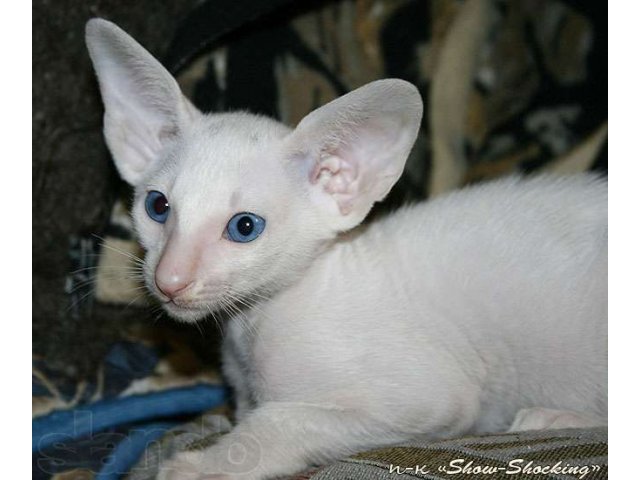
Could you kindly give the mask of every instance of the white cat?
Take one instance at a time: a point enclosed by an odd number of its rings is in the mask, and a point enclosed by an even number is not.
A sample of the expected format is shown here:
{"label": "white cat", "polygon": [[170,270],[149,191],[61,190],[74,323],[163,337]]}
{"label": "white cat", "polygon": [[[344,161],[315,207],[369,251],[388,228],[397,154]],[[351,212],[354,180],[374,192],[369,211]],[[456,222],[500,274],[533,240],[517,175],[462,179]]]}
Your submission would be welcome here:
{"label": "white cat", "polygon": [[606,424],[607,407],[607,183],[593,176],[513,178],[475,187],[403,209],[365,228],[349,231],[361,223],[374,203],[383,199],[399,177],[420,125],[423,104],[415,87],[399,79],[372,82],[312,112],[293,130],[275,121],[246,113],[200,114],[180,92],[176,81],[149,53],[115,25],[97,18],[87,24],[87,41],[105,104],[105,136],[120,173],[135,189],[133,215],[139,239],[146,250],[145,276],[148,286],[172,316],[192,323],[219,309],[242,309],[225,328],[224,369],[237,394],[238,426],[203,453],[183,453],[165,464],[160,477],[260,479],[291,473],[365,449],[402,441],[423,432],[436,438],[474,432],[498,432],[513,429]]}

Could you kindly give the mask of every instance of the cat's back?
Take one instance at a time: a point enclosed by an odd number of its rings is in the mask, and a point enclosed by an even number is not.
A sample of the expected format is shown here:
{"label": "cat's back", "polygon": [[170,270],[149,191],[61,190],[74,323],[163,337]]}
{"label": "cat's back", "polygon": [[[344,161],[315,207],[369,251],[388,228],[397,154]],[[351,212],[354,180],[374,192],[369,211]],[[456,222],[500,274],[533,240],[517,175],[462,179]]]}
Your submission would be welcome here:
{"label": "cat's back", "polygon": [[564,176],[543,175],[530,178],[515,176],[467,187],[436,198],[400,209],[373,225],[370,237],[392,233],[400,241],[419,241],[421,236],[434,239],[440,236],[454,235],[471,240],[474,234],[489,234],[498,242],[503,234],[520,233],[523,241],[527,238],[545,236],[577,240],[585,234],[606,232],[607,222],[607,181],[594,173]]}
{"label": "cat's back", "polygon": [[[348,235],[321,258],[291,291],[295,298],[305,298],[304,311],[317,303],[317,311],[337,310],[331,315],[354,312],[352,316],[365,310],[395,312],[401,310],[405,317],[422,317],[424,312],[452,312],[465,319],[471,314],[476,318],[490,317],[499,319],[510,314],[521,316],[528,303],[541,303],[537,311],[546,306],[557,311],[570,308],[578,296],[590,296],[597,289],[599,295],[606,290],[607,228],[607,185],[605,179],[589,174],[562,177],[540,176],[528,179],[512,177],[468,188],[428,201],[403,208],[371,224],[360,233]],[[406,315],[412,309],[416,315]]]}
{"label": "cat's back", "polygon": [[[606,305],[607,225],[607,181],[591,173],[571,176],[539,176],[531,178],[511,177],[463,189],[435,199],[403,208],[372,224],[358,236],[342,243],[320,269],[332,280],[326,289],[341,292],[345,303],[357,303],[357,298],[369,298],[372,308],[392,309],[403,298],[403,309],[414,308],[417,317],[421,311],[442,312],[460,317],[460,322],[469,322],[468,317],[475,317],[485,329],[487,319],[502,323],[510,316],[521,318],[523,322],[542,314],[551,322],[571,310],[589,308],[595,303]],[[446,318],[454,323],[457,318]]]}
{"label": "cat's back", "polygon": [[449,272],[448,276],[470,277],[476,267],[511,271],[526,269],[530,274],[551,264],[555,265],[554,271],[572,268],[606,253],[607,241],[607,181],[593,173],[568,176],[537,176],[532,178],[512,177],[465,188],[431,200],[403,208],[374,224],[352,243],[351,249],[376,252],[387,270],[422,268],[429,272]]}
{"label": "cat's back", "polygon": [[[398,319],[409,333],[426,324],[432,329],[452,332],[463,331],[471,343],[519,346],[525,359],[535,356],[535,343],[548,342],[548,335],[555,335],[559,345],[575,340],[578,331],[587,345],[597,345],[597,358],[602,359],[607,346],[598,339],[606,339],[607,292],[607,181],[592,174],[561,177],[508,178],[464,189],[431,201],[405,208],[374,225],[346,248],[351,254],[342,255],[345,263],[351,255],[359,266],[346,272],[356,271],[367,283],[359,297],[372,299],[371,312],[399,310]],[[361,287],[354,275],[346,275],[342,288],[350,287],[355,294]],[[378,295],[372,296],[373,284]]]}

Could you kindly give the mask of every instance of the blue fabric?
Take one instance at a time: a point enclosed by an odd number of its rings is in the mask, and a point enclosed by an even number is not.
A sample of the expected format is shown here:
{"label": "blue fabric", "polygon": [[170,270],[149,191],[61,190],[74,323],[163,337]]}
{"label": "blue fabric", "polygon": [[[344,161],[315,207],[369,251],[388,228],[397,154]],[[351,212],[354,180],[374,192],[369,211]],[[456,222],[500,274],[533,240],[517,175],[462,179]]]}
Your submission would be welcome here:
{"label": "blue fabric", "polygon": [[161,437],[170,429],[178,425],[181,422],[161,422],[149,424],[141,427],[136,427],[130,431],[128,436],[119,443],[113,452],[104,462],[104,466],[96,476],[94,480],[118,480],[134,466],[147,447],[153,442]]}
{"label": "blue fabric", "polygon": [[197,385],[195,386],[121,398],[109,399],[82,406],[72,410],[56,411],[32,421],[32,451],[42,450],[56,443],[65,443],[121,425],[154,420],[175,416],[196,414],[220,405],[224,402],[226,392],[223,386]]}
{"label": "blue fabric", "polygon": [[126,389],[136,379],[140,379],[152,375],[160,359],[160,353],[156,347],[148,346],[140,342],[132,342],[122,341],[114,344],[103,360],[104,381],[103,385],[105,397],[115,396]]}

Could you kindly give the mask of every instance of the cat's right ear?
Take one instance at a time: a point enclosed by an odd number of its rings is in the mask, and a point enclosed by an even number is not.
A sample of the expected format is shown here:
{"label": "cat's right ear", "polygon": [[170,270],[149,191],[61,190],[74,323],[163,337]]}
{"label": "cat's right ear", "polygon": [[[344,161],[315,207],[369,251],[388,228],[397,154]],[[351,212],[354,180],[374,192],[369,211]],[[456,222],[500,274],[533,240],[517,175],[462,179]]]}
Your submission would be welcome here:
{"label": "cat's right ear", "polygon": [[177,137],[198,112],[182,94],[176,81],[162,65],[145,49],[115,24],[102,19],[90,19],[86,26],[86,42],[98,79],[105,108],[104,121],[104,135],[118,170],[123,179],[132,185],[137,185],[144,174],[158,159],[162,150]]}

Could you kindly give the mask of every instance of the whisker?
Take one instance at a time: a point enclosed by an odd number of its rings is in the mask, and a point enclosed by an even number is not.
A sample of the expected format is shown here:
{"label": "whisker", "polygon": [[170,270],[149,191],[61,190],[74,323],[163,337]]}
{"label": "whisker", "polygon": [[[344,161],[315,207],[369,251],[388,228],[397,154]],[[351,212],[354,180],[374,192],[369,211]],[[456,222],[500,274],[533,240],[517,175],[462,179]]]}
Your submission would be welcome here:
{"label": "whisker", "polygon": [[[142,297],[146,295],[146,292],[142,292],[142,293],[138,295],[129,302],[121,311],[125,311],[134,303]],[[140,289],[135,289],[138,290]]]}
{"label": "whisker", "polygon": [[193,323],[199,332],[203,339],[204,338],[205,338],[204,332],[198,321],[194,322]]}
{"label": "whisker", "polygon": [[[276,321],[268,314],[265,311],[260,305],[272,299],[254,291],[245,292],[243,293],[239,292],[231,286],[227,285],[227,290],[230,295],[234,296],[235,301],[245,305],[252,310],[258,313],[268,321]],[[282,323],[283,322],[292,323],[292,320],[285,317],[279,317],[277,321]]]}
{"label": "whisker", "polygon": [[239,308],[234,302],[238,302],[238,298],[228,289],[221,298],[222,301],[229,306],[229,308],[236,312],[235,318],[238,318],[241,323],[249,335],[253,338],[257,338],[257,330],[254,324],[249,319],[246,313]]}
{"label": "whisker", "polygon": [[[98,277],[95,275],[85,280],[73,282],[73,287],[65,293],[70,294],[74,293],[77,291],[88,286],[97,284]],[[112,280],[134,280],[140,282],[144,282],[144,276],[115,276],[105,275],[104,278]],[[134,287],[134,290],[141,288],[139,287]]]}
{"label": "whisker", "polygon": [[68,312],[80,306],[81,303],[88,297],[94,293],[92,288],[91,290],[75,300],[70,305],[66,310],[66,312]]}
{"label": "whisker", "polygon": [[225,295],[220,296],[220,302],[222,307],[227,314],[228,315],[239,322],[239,324],[243,330],[245,330],[249,336],[253,336],[253,333],[249,327],[246,317],[244,317],[238,313],[232,310],[232,303],[227,299]]}
{"label": "whisker", "polygon": [[208,304],[205,304],[205,305],[216,325],[216,326],[220,332],[221,335],[223,335],[224,331],[223,333],[222,327],[220,323],[217,318]]}
{"label": "whisker", "polygon": [[99,269],[118,270],[141,272],[144,272],[142,266],[134,265],[129,265],[131,266],[125,265],[120,266],[118,265],[97,265],[95,266],[85,267],[69,272],[69,274],[77,274],[86,272],[90,271],[94,271]]}
{"label": "whisker", "polygon": [[80,282],[74,282],[73,286],[70,290],[66,290],[67,295],[68,294],[72,294],[83,288],[85,288],[94,285],[97,281],[98,280],[94,277]]}
{"label": "whisker", "polygon": [[154,325],[156,324],[158,320],[162,317],[164,312],[161,306],[159,306],[159,311],[158,313],[153,320],[152,323]]}
{"label": "whisker", "polygon": [[[265,316],[265,318],[269,319],[271,318],[257,305],[259,301],[255,301],[255,297],[262,301],[266,301],[270,299],[269,298],[253,293],[254,292],[241,293],[237,291],[230,286],[227,286],[229,293],[233,296],[234,300],[244,305],[249,309],[253,309]],[[254,296],[254,302],[250,303],[252,299],[243,299],[242,296],[244,295],[250,295]]]}
{"label": "whisker", "polygon": [[144,260],[132,253],[118,248],[112,245],[108,244],[106,239],[96,234],[91,234],[95,237],[101,240],[100,246],[107,248],[115,252],[123,255],[128,258],[132,260],[136,263],[140,265],[144,265]]}

